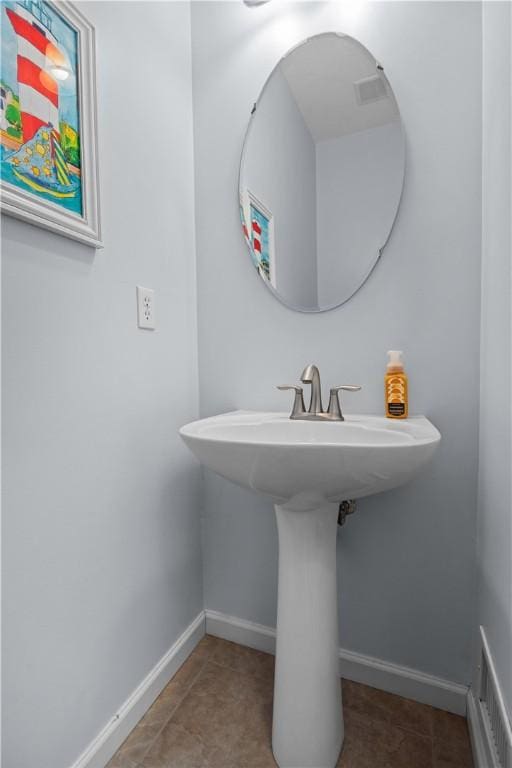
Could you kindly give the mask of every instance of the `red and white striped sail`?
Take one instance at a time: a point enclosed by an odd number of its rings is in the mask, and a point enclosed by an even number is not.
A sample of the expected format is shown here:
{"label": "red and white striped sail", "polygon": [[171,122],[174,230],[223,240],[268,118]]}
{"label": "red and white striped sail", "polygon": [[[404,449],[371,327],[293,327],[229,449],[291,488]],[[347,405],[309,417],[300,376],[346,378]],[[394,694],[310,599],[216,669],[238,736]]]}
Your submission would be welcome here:
{"label": "red and white striped sail", "polygon": [[5,9],[17,37],[18,52],[17,57],[17,70],[23,137],[24,142],[30,140],[41,126],[51,123],[55,130],[59,132],[59,98],[57,81],[46,71],[49,64],[62,64],[64,57],[57,47],[57,41],[46,28],[42,26],[26,8],[16,5],[17,10]]}
{"label": "red and white striped sail", "polygon": [[262,251],[261,240],[261,234],[262,230],[256,219],[252,219],[252,231],[253,243],[252,241],[254,251],[259,253],[259,257],[261,258]]}

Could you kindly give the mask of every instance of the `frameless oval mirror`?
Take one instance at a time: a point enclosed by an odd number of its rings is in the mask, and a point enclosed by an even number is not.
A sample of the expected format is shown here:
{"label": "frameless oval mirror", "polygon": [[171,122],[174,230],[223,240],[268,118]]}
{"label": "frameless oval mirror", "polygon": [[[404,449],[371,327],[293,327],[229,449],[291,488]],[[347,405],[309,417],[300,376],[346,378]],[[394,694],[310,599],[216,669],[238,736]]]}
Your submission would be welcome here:
{"label": "frameless oval mirror", "polygon": [[239,188],[242,227],[254,267],[270,290],[285,304],[300,311],[317,312],[333,308],[348,300],[363,284],[374,267],[390,234],[398,210],[404,178],[405,143],[398,105],[382,68],[359,42],[345,34],[325,33],[308,39],[293,48],[278,64],[269,77],[253,110],[242,153]]}

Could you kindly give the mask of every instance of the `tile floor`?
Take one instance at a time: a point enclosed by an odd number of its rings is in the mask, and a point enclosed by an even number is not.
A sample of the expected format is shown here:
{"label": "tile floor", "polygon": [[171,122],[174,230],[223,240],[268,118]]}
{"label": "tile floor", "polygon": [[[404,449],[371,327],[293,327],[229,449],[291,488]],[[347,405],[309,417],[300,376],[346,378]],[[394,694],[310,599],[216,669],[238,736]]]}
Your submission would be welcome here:
{"label": "tile floor", "polygon": [[[108,764],[107,768],[275,768],[271,747],[271,725],[274,657],[207,635],[199,644]],[[338,763],[338,768],[473,768],[465,719],[369,687],[344,680],[342,684],[345,722],[345,744]]]}

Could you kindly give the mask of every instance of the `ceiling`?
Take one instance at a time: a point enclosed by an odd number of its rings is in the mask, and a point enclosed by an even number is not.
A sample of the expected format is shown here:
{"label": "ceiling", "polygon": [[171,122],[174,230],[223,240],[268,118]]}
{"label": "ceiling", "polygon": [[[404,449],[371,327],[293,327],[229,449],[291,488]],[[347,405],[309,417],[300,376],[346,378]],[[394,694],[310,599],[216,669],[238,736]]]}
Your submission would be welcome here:
{"label": "ceiling", "polygon": [[[331,139],[390,123],[399,119],[399,113],[395,98],[385,76],[376,66],[376,61],[362,45],[350,37],[333,33],[329,33],[311,38],[291,51],[281,62],[280,68],[289,86],[294,99],[315,142]],[[359,104],[355,82],[377,76],[382,80],[376,84],[383,90],[383,98]]]}

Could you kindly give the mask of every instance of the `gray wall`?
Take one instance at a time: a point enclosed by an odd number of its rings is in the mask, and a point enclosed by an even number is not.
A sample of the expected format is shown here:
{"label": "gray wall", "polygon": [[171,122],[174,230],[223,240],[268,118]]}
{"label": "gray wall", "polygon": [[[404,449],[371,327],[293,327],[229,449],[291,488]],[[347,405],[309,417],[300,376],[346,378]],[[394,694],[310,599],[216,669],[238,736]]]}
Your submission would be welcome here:
{"label": "gray wall", "polygon": [[[481,11],[478,3],[301,3],[291,6],[277,2],[250,9],[242,3],[196,2],[192,4],[196,189],[197,231],[199,359],[201,409],[204,416],[236,408],[289,409],[292,400],[274,385],[296,379],[307,361],[318,363],[326,385],[347,381],[364,385],[362,393],[344,396],[346,411],[382,413],[384,357],[387,348],[404,348],[410,380],[412,412],[427,414],[440,429],[444,439],[432,465],[408,487],[360,502],[359,511],[338,537],[341,642],[345,647],[410,666],[457,681],[469,682],[475,586],[474,550],[476,506],[480,267]],[[275,61],[292,45],[307,36],[334,28],[356,36],[383,63],[398,101],[407,133],[408,165],[403,201],[396,226],[382,260],[363,289],[342,308],[321,315],[300,315],[279,304],[254,273],[241,235],[236,200],[238,162],[250,109]],[[205,472],[204,501],[204,564],[207,607],[272,626],[276,613],[277,542],[273,511],[266,501]],[[223,253],[223,271],[210,254]]]}
{"label": "gray wall", "polygon": [[[4,766],[8,768],[68,768],[202,608],[202,593],[197,466],[176,433],[179,426],[197,416],[197,376],[193,201],[193,165],[189,5],[184,3],[106,3],[79,4],[97,28],[102,212],[105,248],[98,252],[6,217],[3,222],[3,374],[3,536]],[[135,284],[156,288],[158,331],[150,332],[136,329]]]}
{"label": "gray wall", "polygon": [[386,241],[396,212],[402,186],[404,163],[402,130],[399,121],[318,143],[316,147],[317,239],[318,304],[324,307],[333,306],[350,297],[375,264],[380,249]]}
{"label": "gray wall", "polygon": [[511,429],[511,204],[512,125],[511,120],[511,6],[507,3],[484,3],[483,10],[483,196],[482,267],[480,447],[479,486],[478,548],[479,603],[478,621],[485,629],[512,720],[512,595]]}
{"label": "gray wall", "polygon": [[316,263],[316,180],[315,145],[282,72],[279,68],[269,81],[258,107],[257,118],[252,120],[245,151],[242,173],[243,185],[259,199],[273,214],[276,263],[276,289],[293,306],[313,308],[318,307]]}

